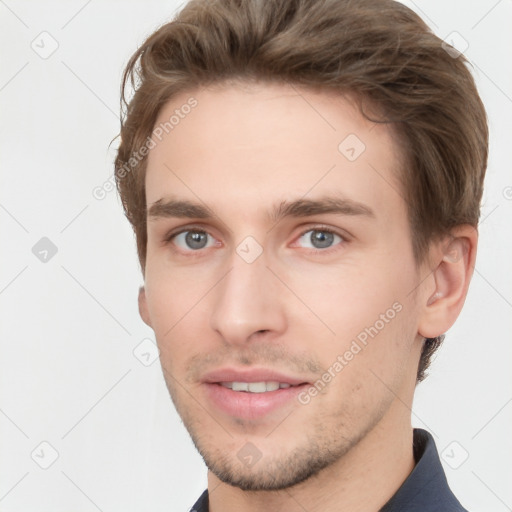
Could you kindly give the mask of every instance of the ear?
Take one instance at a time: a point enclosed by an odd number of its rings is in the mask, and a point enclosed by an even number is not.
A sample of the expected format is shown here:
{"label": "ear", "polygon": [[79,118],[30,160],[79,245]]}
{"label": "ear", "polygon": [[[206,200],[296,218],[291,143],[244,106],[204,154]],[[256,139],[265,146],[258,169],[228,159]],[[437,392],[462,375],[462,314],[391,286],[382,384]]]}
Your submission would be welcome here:
{"label": "ear", "polygon": [[150,327],[152,327],[151,324],[149,313],[147,305],[146,295],[144,286],[139,287],[138,302],[139,313],[143,321]]}
{"label": "ear", "polygon": [[434,267],[427,281],[428,291],[424,298],[423,311],[419,319],[418,333],[425,338],[434,338],[444,333],[453,325],[463,306],[475,265],[478,233],[475,227],[468,225],[462,225],[453,229],[449,237],[436,244],[433,250]]}

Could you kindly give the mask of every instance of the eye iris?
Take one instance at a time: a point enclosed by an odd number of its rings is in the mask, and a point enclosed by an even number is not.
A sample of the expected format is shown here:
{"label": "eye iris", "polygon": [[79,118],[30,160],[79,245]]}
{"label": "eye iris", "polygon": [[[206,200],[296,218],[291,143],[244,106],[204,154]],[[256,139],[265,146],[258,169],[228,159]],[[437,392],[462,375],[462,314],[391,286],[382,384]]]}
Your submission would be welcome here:
{"label": "eye iris", "polygon": [[[323,231],[312,231],[310,238],[312,245],[317,248],[324,248],[328,247],[333,244],[334,238],[334,234],[329,232]],[[203,232],[191,231],[186,233],[185,240],[187,245],[191,248],[196,249],[200,249],[205,247],[207,243],[207,234]]]}
{"label": "eye iris", "polygon": [[197,249],[201,249],[206,245],[207,241],[207,237],[206,233],[202,232],[187,232],[185,239],[187,244],[190,248]]}
{"label": "eye iris", "polygon": [[328,247],[333,244],[334,235],[331,233],[323,231],[313,231],[311,235],[311,242],[314,247],[319,248],[324,248]]}

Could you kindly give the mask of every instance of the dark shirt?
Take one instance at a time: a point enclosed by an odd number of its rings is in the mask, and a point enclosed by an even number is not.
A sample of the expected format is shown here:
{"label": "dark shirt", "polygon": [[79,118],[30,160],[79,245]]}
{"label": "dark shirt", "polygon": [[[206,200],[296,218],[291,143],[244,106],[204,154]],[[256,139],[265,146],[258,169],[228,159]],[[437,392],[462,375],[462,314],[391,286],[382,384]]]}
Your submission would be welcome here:
{"label": "dark shirt", "polygon": [[[449,488],[432,435],[423,429],[414,429],[413,442],[413,451],[416,464],[412,472],[390,500],[378,512],[468,512],[462,506]],[[207,489],[192,508],[190,512],[209,512]]]}

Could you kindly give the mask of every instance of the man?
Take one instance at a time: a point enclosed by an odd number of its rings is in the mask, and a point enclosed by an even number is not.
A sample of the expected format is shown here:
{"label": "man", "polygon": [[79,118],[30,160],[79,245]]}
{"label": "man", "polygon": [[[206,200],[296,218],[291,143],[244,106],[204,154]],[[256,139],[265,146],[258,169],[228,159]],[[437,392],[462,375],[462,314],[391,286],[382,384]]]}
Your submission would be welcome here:
{"label": "man", "polygon": [[476,256],[478,217],[487,157],[488,136],[485,112],[463,57],[449,50],[409,8],[390,0],[217,0],[190,1],[172,23],[164,25],[143,44],[127,65],[122,88],[130,81],[136,90],[127,107],[116,164],[116,178],[125,211],[135,230],[144,283],[139,293],[140,316],[155,331],[164,376],[174,404],[208,468],[208,488],[193,508],[197,511],[313,510],[332,511],[465,511],[449,489],[430,433],[411,427],[411,407],[416,384],[423,379],[431,356],[463,307]]}

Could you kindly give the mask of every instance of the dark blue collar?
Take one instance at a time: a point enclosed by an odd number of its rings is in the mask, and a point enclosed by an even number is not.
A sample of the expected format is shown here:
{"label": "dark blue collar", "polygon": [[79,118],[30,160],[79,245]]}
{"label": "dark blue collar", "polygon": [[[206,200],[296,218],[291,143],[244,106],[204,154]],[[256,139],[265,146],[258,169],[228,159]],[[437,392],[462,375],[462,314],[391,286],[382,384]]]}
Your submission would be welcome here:
{"label": "dark blue collar", "polygon": [[468,512],[462,506],[449,488],[444,471],[442,467],[433,437],[430,433],[422,429],[414,429],[413,448],[416,465],[409,476],[395,494],[379,512],[406,512],[410,511],[433,512]]}
{"label": "dark blue collar", "polygon": [[[452,493],[448,485],[438,454],[434,440],[431,434],[422,429],[414,429],[413,442],[413,450],[416,463],[415,467],[409,476],[395,494],[379,512],[440,512],[467,512]],[[208,491],[206,489],[190,512],[208,512]]]}

